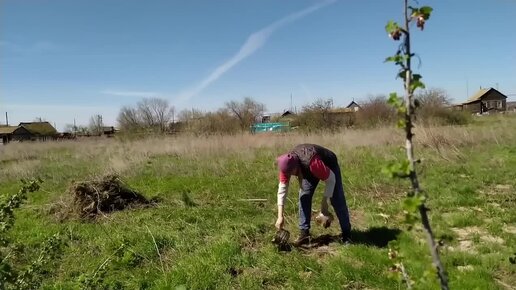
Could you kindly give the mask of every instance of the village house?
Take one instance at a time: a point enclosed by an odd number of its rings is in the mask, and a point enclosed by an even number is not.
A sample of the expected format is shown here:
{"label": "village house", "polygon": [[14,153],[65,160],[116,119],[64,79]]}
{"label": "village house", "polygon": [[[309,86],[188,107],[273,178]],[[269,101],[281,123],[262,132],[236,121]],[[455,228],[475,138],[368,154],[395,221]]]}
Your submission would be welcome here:
{"label": "village house", "polygon": [[493,112],[501,112],[506,111],[507,107],[506,101],[507,97],[503,94],[497,90],[493,88],[485,88],[480,90],[472,96],[465,102],[461,104],[453,106],[453,109],[466,111],[477,114],[483,114]]}
{"label": "village house", "polygon": [[347,107],[346,105],[346,109],[349,109],[355,112],[360,110],[361,109],[360,105],[353,100]]}
{"label": "village house", "polygon": [[28,130],[31,134],[31,140],[40,141],[45,141],[52,140],[56,139],[56,137],[58,133],[56,129],[48,122],[21,122],[18,127],[22,127]]}
{"label": "village house", "polygon": [[57,131],[50,123],[46,122],[23,122],[16,126],[0,126],[0,137],[2,144],[6,144],[10,142],[31,141],[40,141],[55,140],[58,134]]}
{"label": "village house", "polygon": [[17,141],[31,140],[31,134],[26,128],[18,126],[0,126],[0,136],[1,144],[6,144],[10,142]]}

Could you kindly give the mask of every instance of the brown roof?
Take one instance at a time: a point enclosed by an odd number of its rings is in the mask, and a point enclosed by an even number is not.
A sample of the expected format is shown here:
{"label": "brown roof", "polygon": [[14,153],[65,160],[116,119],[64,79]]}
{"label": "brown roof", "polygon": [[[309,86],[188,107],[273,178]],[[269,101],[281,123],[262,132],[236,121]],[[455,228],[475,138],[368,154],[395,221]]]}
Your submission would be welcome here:
{"label": "brown roof", "polygon": [[481,89],[476,93],[469,98],[468,99],[464,104],[472,103],[480,100],[486,94],[491,91],[495,91],[502,95],[502,96],[507,97],[495,89],[493,88],[483,88],[485,89]]}
{"label": "brown roof", "polygon": [[23,122],[18,125],[22,127],[23,127],[33,134],[43,136],[49,136],[57,134],[57,130],[48,122]]}
{"label": "brown roof", "polygon": [[481,89],[469,98],[468,97],[467,103],[476,101],[481,99],[482,96],[488,92],[491,88],[489,89]]}
{"label": "brown roof", "polygon": [[19,126],[1,126],[0,129],[0,134],[12,134],[15,130],[19,128]]}

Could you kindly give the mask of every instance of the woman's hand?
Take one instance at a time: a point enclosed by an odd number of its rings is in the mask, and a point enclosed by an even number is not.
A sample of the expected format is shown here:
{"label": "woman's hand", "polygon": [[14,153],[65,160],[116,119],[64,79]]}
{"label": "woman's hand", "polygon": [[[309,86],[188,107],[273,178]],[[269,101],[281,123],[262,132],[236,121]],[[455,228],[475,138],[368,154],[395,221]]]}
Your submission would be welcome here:
{"label": "woman's hand", "polygon": [[282,230],[284,225],[284,219],[281,215],[280,217],[278,217],[276,222],[275,225],[278,230]]}

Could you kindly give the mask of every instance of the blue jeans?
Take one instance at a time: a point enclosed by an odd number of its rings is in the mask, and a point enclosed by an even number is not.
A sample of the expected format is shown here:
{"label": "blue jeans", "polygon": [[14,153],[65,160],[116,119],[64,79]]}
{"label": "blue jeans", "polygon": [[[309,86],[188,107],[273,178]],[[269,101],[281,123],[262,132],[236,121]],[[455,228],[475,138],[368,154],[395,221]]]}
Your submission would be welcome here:
{"label": "blue jeans", "polygon": [[[335,175],[336,181],[333,195],[330,200],[338,219],[343,234],[349,234],[351,227],[348,208],[346,202],[341,175],[340,168],[338,165],[331,169]],[[312,198],[319,181],[320,180],[303,178],[300,191],[299,192],[299,228],[302,230],[309,230],[310,226],[311,216]]]}

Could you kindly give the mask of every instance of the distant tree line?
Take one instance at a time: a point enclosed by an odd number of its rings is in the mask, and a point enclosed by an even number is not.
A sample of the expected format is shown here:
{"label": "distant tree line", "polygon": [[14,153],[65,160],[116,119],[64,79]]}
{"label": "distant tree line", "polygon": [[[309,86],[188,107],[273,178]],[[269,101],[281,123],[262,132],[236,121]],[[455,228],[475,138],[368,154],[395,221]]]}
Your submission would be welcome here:
{"label": "distant tree line", "polygon": [[[319,131],[323,130],[330,131],[339,130],[343,128],[368,128],[386,126],[391,126],[397,121],[396,111],[387,102],[387,96],[383,95],[370,96],[364,101],[360,102],[360,109],[356,112],[341,113],[333,107],[333,100],[317,99],[312,103],[303,107],[296,120],[297,124],[302,131]],[[416,123],[423,125],[460,125],[469,122],[470,116],[462,112],[451,110],[452,100],[445,90],[437,88],[429,88],[431,89],[422,90],[415,96],[419,107],[416,116]]]}
{"label": "distant tree line", "polygon": [[250,126],[265,112],[265,105],[256,101],[249,97],[245,97],[242,101],[232,101],[225,103],[224,107],[214,111],[205,112],[194,108],[182,110],[176,115],[174,107],[170,105],[168,101],[160,98],[144,98],[134,106],[126,106],[122,107],[118,115],[117,121],[120,129],[126,132],[163,133],[170,132],[182,132],[200,134],[234,134],[240,132],[249,131]]}
{"label": "distant tree line", "polygon": [[[246,97],[239,101],[233,100],[225,103],[223,107],[213,111],[203,111],[195,108],[183,110],[177,113],[174,107],[167,100],[159,98],[144,98],[135,104],[122,107],[119,112],[116,123],[121,131],[129,133],[164,133],[177,132],[201,135],[214,134],[237,134],[243,132],[248,132],[253,124],[261,121],[261,116],[266,112],[266,106],[250,97]],[[367,128],[383,126],[392,126],[397,120],[395,110],[387,104],[387,97],[383,95],[374,95],[359,103],[361,109],[356,112],[348,112],[336,109],[332,99],[316,99],[312,103],[304,105],[300,111],[289,119],[291,126],[303,131],[311,132],[318,131],[334,131],[346,128]],[[470,117],[461,112],[450,110],[451,99],[444,90],[435,88],[420,91],[416,96],[419,107],[415,121],[422,125],[430,125],[463,124],[468,122]],[[102,116],[97,114],[90,118],[89,126],[81,126],[67,125],[65,131],[83,134],[100,135],[104,127]],[[273,121],[284,121],[281,119],[273,119]]]}

